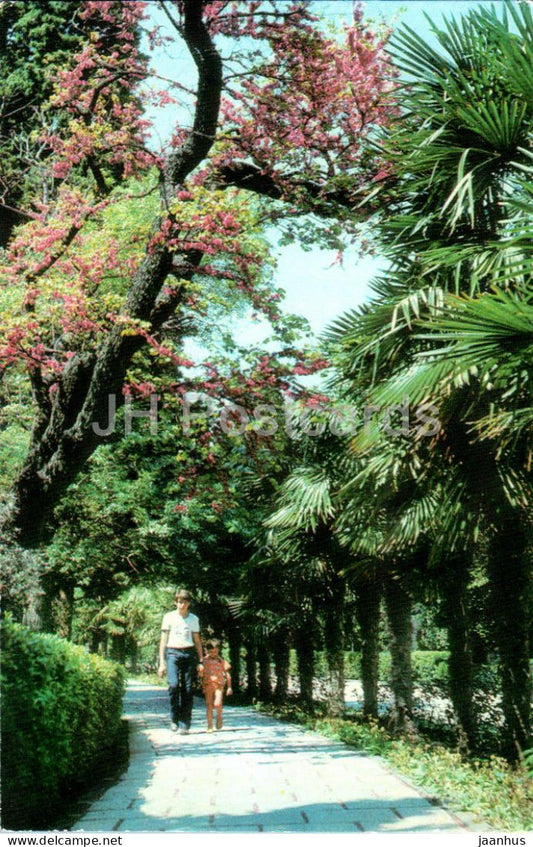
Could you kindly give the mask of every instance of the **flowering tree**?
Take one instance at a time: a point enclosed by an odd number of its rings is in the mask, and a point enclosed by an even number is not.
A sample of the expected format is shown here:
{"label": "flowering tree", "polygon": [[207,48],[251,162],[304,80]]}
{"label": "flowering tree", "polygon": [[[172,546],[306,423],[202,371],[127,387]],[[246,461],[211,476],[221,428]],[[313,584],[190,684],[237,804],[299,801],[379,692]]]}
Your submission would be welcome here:
{"label": "flowering tree", "polygon": [[[246,2],[179,0],[159,4],[197,67],[197,85],[194,93],[177,83],[168,91],[154,91],[149,60],[138,48],[138,29],[146,24],[147,3],[85,0],[78,9],[89,37],[56,76],[55,91],[48,106],[47,128],[39,138],[47,147],[48,195],[35,196],[25,211],[32,221],[17,229],[5,252],[2,269],[3,340],[0,355],[2,373],[23,375],[31,387],[33,424],[27,452],[14,484],[12,499],[4,520],[26,547],[41,543],[55,505],[103,438],[98,422],[108,420],[110,396],[120,405],[132,386],[151,385],[132,376],[142,363],[143,372],[163,359],[174,367],[173,391],[182,396],[187,387],[179,369],[189,364],[180,352],[186,318],[198,308],[202,295],[217,283],[242,294],[275,323],[280,319],[275,292],[261,284],[265,254],[250,234],[263,222],[307,214],[327,240],[336,220],[351,233],[363,213],[357,208],[389,170],[370,145],[376,129],[394,118],[393,77],[385,54],[386,33],[374,33],[364,22],[358,9],[342,44],[322,32],[307,3]],[[158,153],[151,149],[144,102],[148,97],[176,111],[177,125],[168,148]],[[266,359],[258,362],[249,388],[279,377],[279,372]],[[192,127],[178,121],[185,103],[193,113]],[[153,29],[148,36],[154,49],[163,42],[161,33]],[[302,373],[309,367],[298,354],[291,370]],[[260,198],[256,204],[242,201],[243,190]],[[217,383],[216,372],[206,382]]]}

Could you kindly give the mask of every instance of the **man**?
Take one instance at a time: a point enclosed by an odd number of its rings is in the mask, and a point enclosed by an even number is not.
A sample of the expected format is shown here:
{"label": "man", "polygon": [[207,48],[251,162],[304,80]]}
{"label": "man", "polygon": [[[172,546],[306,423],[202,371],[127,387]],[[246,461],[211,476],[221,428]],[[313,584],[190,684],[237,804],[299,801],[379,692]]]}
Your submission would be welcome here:
{"label": "man", "polygon": [[197,672],[201,673],[203,669],[202,660],[202,647],[200,637],[200,627],[198,617],[188,611],[192,595],[186,590],[180,589],[175,593],[176,610],[165,614],[163,618],[159,652],[159,664],[158,675],[162,677],[167,674],[171,719],[171,728],[174,732],[179,730],[181,734],[188,734],[191,722],[193,699],[193,686],[196,662],[198,658]]}

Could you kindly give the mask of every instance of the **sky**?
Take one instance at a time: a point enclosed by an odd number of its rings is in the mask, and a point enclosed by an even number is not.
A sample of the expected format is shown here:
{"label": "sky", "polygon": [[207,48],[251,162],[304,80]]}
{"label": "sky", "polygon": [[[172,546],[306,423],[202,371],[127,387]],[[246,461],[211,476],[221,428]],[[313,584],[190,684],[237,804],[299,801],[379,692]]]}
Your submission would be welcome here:
{"label": "sky", "polygon": [[[387,267],[381,257],[360,257],[355,249],[346,251],[341,265],[337,262],[335,252],[316,249],[305,252],[295,244],[278,249],[273,239],[273,251],[277,258],[277,268],[273,282],[285,290],[284,307],[286,311],[302,315],[309,321],[312,331],[318,335],[338,317],[369,299],[371,278]],[[429,43],[435,42],[425,15],[439,25],[445,17],[459,17],[470,9],[481,6],[503,7],[502,0],[368,0],[363,5],[365,18],[383,19],[395,27],[405,24],[426,37]],[[171,49],[158,55],[157,68],[161,75],[177,78],[186,84],[194,84],[190,61],[184,53],[178,54]],[[330,21],[351,23],[353,0],[316,0],[312,7],[314,12]],[[262,330],[260,325],[240,320],[235,325],[241,343],[255,343],[266,329]],[[168,108],[158,116],[155,123],[159,134],[163,139],[170,129],[165,123]],[[157,22],[165,24],[165,17],[156,15]]]}
{"label": "sky", "polygon": [[[334,253],[318,250],[306,253],[296,246],[280,251],[276,280],[286,291],[285,305],[288,311],[304,314],[315,332],[320,333],[337,317],[369,299],[371,295],[370,284],[372,277],[385,268],[385,262],[379,257],[369,257],[359,258],[355,249],[346,254],[341,267],[334,265]],[[426,13],[435,23],[440,24],[444,17],[454,16],[459,17],[473,7],[496,5],[502,7],[502,2],[471,2],[467,0],[369,0],[364,4],[365,18],[383,18],[394,25],[405,24],[418,33],[424,33],[429,43],[436,42],[425,17]],[[351,22],[352,0],[326,0],[315,4],[319,14],[337,21]]]}

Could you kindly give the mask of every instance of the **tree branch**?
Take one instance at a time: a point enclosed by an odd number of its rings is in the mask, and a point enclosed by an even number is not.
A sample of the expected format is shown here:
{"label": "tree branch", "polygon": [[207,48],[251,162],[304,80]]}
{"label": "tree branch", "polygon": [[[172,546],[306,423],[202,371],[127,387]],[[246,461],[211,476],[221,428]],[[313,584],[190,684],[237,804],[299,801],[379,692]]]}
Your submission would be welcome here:
{"label": "tree branch", "polygon": [[[235,187],[250,191],[265,197],[276,200],[286,200],[290,202],[290,191],[304,192],[310,200],[308,211],[324,217],[332,217],[340,207],[349,210],[352,215],[359,205],[354,197],[354,192],[347,189],[337,188],[331,189],[310,180],[306,180],[295,174],[284,176],[278,182],[271,174],[263,172],[258,166],[247,162],[237,161],[229,165],[219,168],[215,178],[218,188]],[[368,216],[368,208],[361,215],[365,220]]]}
{"label": "tree branch", "polygon": [[197,102],[192,130],[184,144],[169,156],[165,169],[165,186],[175,190],[192,170],[200,164],[207,155],[215,139],[217,128],[223,78],[222,61],[202,18],[202,3],[197,0],[184,0],[184,25],[182,30],[185,41],[198,70]]}

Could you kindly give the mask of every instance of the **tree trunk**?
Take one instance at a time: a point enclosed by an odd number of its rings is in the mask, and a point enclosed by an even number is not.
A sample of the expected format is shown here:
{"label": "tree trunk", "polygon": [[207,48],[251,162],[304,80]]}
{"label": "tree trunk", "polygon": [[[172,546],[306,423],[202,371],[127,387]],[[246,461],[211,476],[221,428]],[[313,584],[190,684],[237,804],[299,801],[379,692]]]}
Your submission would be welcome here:
{"label": "tree trunk", "polygon": [[69,584],[59,589],[55,602],[53,611],[56,630],[58,634],[66,639],[70,639],[72,634],[73,611],[74,593],[74,587]]}
{"label": "tree trunk", "polygon": [[344,693],[345,688],[344,667],[344,607],[346,586],[344,580],[335,573],[330,578],[328,586],[329,590],[324,611],[325,626],[324,637],[325,647],[328,666],[328,689],[327,704],[328,714],[333,717],[343,716],[345,708]]}
{"label": "tree trunk", "polygon": [[313,706],[314,653],[314,648],[308,625],[297,628],[294,637],[294,643],[297,659],[299,683],[300,697],[302,703],[306,709],[312,710]]}
{"label": "tree trunk", "polygon": [[252,701],[257,700],[258,691],[256,669],[256,653],[255,646],[250,639],[246,644],[246,672],[247,686],[246,688],[247,694]]}
{"label": "tree trunk", "polygon": [[71,639],[74,608],[74,584],[68,580],[62,582],[54,575],[49,576],[45,575],[42,580],[43,593],[42,606],[43,626],[47,631],[55,633],[66,639]]}
{"label": "tree trunk", "polygon": [[130,669],[133,674],[136,674],[138,671],[138,645],[135,639],[130,639],[129,649]]}
{"label": "tree trunk", "polygon": [[39,632],[47,631],[51,631],[49,616],[42,612],[48,608],[45,595],[41,592],[35,592],[28,596],[26,605],[23,612],[22,620],[22,624],[31,630]]}
{"label": "tree trunk", "polygon": [[489,574],[496,636],[499,654],[502,690],[502,704],[505,718],[504,739],[504,753],[510,761],[518,761],[531,743],[531,722],[530,711],[531,683],[529,659],[529,637],[531,606],[531,551],[528,547],[528,534],[523,517],[517,512],[512,512],[509,506],[507,514],[501,515],[489,546]]}
{"label": "tree trunk", "polygon": [[412,719],[412,683],[411,650],[412,635],[411,608],[412,603],[410,595],[404,590],[398,577],[390,573],[384,578],[385,600],[389,629],[389,646],[391,657],[391,686],[393,694],[394,703],[390,721],[393,732],[400,734],[412,734],[414,730]]}
{"label": "tree trunk", "polygon": [[[90,638],[90,652],[96,654],[106,656],[107,652],[107,635],[104,628],[97,623],[91,626],[89,630]],[[105,601],[101,596],[94,599],[96,599],[98,603],[99,607],[105,606]]]}
{"label": "tree trunk", "polygon": [[377,575],[377,570],[373,569],[371,573],[366,574],[358,580],[355,587],[356,597],[356,612],[361,634],[361,672],[363,692],[363,711],[365,715],[377,717],[378,713],[379,650],[379,631],[381,598],[382,590],[381,577]]}
{"label": "tree trunk", "polygon": [[473,710],[473,666],[470,634],[471,630],[467,591],[471,562],[471,554],[466,552],[461,556],[455,555],[443,563],[445,570],[441,580],[441,593],[447,628],[450,654],[448,666],[449,672],[450,694],[459,726],[459,747],[465,754],[475,748],[476,738],[476,728]]}
{"label": "tree trunk", "polygon": [[[530,743],[531,724],[530,715],[531,682],[529,662],[529,634],[531,606],[531,550],[527,548],[531,535],[530,517],[525,510],[510,505],[503,487],[496,450],[485,442],[471,441],[468,430],[458,412],[455,418],[448,422],[448,438],[457,461],[461,463],[473,500],[483,509],[491,529],[488,554],[488,573],[490,582],[492,611],[500,664],[503,709],[505,722],[503,740],[505,755],[512,761],[518,761]],[[477,408],[475,415],[478,419],[488,412],[488,398]],[[466,386],[464,392],[470,421],[474,418]]]}
{"label": "tree trunk", "polygon": [[273,654],[275,667],[276,679],[274,694],[274,698],[275,702],[280,703],[286,702],[288,694],[289,671],[290,665],[290,646],[289,635],[285,630],[276,634],[273,644]]}
{"label": "tree trunk", "polygon": [[73,585],[58,589],[57,585],[41,577],[40,581],[35,583],[32,592],[28,595],[26,608],[24,612],[22,622],[32,630],[37,631],[57,634],[65,638],[70,638],[73,612]]}
{"label": "tree trunk", "polygon": [[124,665],[126,661],[127,646],[126,642],[127,640],[125,634],[111,635],[111,644],[110,657],[112,660]]}
{"label": "tree trunk", "polygon": [[272,694],[270,672],[270,652],[266,647],[261,646],[258,652],[259,670],[259,699],[264,702],[269,702]]}
{"label": "tree trunk", "polygon": [[[146,342],[138,336],[123,336],[119,327],[109,333],[98,351],[90,355],[72,357],[66,365],[58,382],[59,386],[47,408],[43,404],[37,417],[28,454],[15,484],[13,506],[5,518],[14,529],[17,541],[23,546],[36,547],[50,538],[53,510],[70,484],[74,481],[86,461],[105,440],[95,427],[107,427],[110,402],[114,410],[123,403],[122,386],[128,366],[133,356]],[[136,288],[142,298],[143,285],[158,278],[163,282],[171,268],[170,256],[162,253],[160,257],[148,256],[138,272]]]}
{"label": "tree trunk", "polygon": [[228,631],[229,653],[229,660],[231,667],[231,671],[232,689],[234,693],[240,693],[241,662],[241,635],[239,630],[235,627],[231,626]]}

